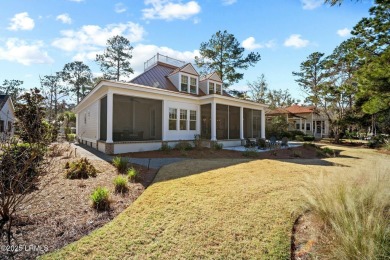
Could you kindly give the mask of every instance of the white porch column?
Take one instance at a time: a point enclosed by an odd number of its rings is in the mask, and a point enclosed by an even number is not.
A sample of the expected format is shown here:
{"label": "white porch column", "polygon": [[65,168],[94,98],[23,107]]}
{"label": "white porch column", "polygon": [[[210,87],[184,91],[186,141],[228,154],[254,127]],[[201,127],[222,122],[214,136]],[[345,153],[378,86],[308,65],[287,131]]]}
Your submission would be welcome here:
{"label": "white porch column", "polygon": [[161,111],[162,115],[162,141],[165,141],[166,139],[166,132],[168,128],[168,119],[165,115],[166,108],[165,107],[166,102],[163,99],[162,102],[162,113]]}
{"label": "white porch column", "polygon": [[302,131],[302,118],[300,118],[300,129],[298,130]]}
{"label": "white porch column", "polygon": [[106,143],[113,143],[113,94],[110,90],[107,94],[107,132]]}
{"label": "white porch column", "polygon": [[304,122],[304,126],[305,134],[307,133],[307,128],[306,127],[307,121],[305,118]]}
{"label": "white porch column", "polygon": [[216,133],[216,103],[213,101],[211,104],[211,141],[215,141],[217,140]]}
{"label": "white porch column", "polygon": [[265,109],[261,110],[261,138],[265,139],[265,121],[266,123],[265,116],[265,110],[263,110]]}
{"label": "white porch column", "polygon": [[78,130],[79,120],[78,113],[75,114],[76,120],[76,135],[78,138],[79,128]]}
{"label": "white porch column", "polygon": [[240,107],[240,139],[243,140],[244,138],[244,118],[243,107]]}

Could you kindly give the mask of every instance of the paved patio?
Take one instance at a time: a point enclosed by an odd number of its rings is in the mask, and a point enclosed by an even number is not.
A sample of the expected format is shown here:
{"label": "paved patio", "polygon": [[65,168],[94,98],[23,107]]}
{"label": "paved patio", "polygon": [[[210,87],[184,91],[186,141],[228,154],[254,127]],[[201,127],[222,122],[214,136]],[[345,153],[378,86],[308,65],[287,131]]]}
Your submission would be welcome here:
{"label": "paved patio", "polygon": [[[298,147],[303,145],[303,143],[299,142],[289,142],[287,148],[286,146],[282,147],[278,146],[277,150],[278,149],[284,149]],[[226,147],[222,149],[229,150],[238,151],[243,152],[249,149],[243,146],[235,146],[233,147]],[[274,150],[274,148],[272,149],[268,148],[264,149],[258,149],[257,147],[253,147],[253,149],[256,148],[256,151],[259,152],[266,152],[272,150]]]}

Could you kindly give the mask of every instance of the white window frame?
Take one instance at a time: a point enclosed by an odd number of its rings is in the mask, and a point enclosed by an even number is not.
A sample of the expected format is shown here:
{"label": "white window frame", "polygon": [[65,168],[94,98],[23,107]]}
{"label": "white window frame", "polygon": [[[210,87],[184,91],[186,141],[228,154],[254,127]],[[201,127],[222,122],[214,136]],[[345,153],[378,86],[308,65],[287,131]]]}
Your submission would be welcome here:
{"label": "white window frame", "polygon": [[[186,75],[181,74],[180,79],[180,91],[183,92],[187,92],[188,94],[190,85],[189,82],[189,77]],[[184,84],[188,85],[187,86],[187,90],[186,91],[182,89],[182,85]],[[187,79],[185,80],[188,82],[184,83],[183,79]]]}
{"label": "white window frame", "polygon": [[[190,121],[189,130],[192,131],[196,131],[197,129],[197,111],[195,110],[190,110],[189,123]],[[195,129],[191,129],[191,122],[195,122]],[[195,117],[195,119],[191,119],[193,118],[190,116],[194,115]]]}
{"label": "white window frame", "polygon": [[[209,94],[215,94],[215,83],[213,82],[208,81],[210,82],[208,82],[209,88]],[[213,93],[211,93],[211,83],[213,86],[212,90],[213,88]]]}
{"label": "white window frame", "polygon": [[[198,81],[196,77],[189,77],[189,93],[193,94],[197,94],[197,89]],[[192,87],[195,87],[195,92],[193,92],[191,91]],[[192,85],[192,80],[195,80],[195,85]]]}
{"label": "white window frame", "polygon": [[218,94],[222,94],[222,85],[217,83],[215,83],[215,92]]}
{"label": "white window frame", "polygon": [[[169,111],[168,122],[168,130],[172,131],[176,131],[177,129],[177,108],[169,108],[168,113]],[[175,125],[174,123],[175,129],[171,129],[170,126],[171,126],[170,122],[174,120],[175,121]],[[174,111],[174,113],[171,113],[171,111]],[[173,117],[170,116],[173,115]]]}
{"label": "white window frame", "polygon": [[[180,109],[179,112],[179,117],[180,115],[179,119],[180,121],[179,126],[179,130],[184,131],[188,130],[188,110],[186,109]],[[184,120],[184,129],[182,129],[182,123]]]}

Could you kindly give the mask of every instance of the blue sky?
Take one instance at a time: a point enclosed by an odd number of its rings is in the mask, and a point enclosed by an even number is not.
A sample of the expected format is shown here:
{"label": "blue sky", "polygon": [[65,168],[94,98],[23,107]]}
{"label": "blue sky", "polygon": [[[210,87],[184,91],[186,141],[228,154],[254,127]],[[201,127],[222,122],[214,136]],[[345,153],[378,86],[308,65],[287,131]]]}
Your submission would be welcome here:
{"label": "blue sky", "polygon": [[252,82],[263,72],[271,89],[289,89],[294,97],[302,99],[302,93],[292,77],[292,71],[298,71],[300,63],[312,52],[318,51],[330,54],[335,47],[350,36],[349,32],[360,19],[368,16],[368,10],[372,5],[371,1],[358,2],[345,0],[342,6],[332,7],[322,4],[323,0],[176,0],[57,0],[53,1],[35,0],[15,0],[0,2],[0,84],[5,79],[16,79],[23,80],[25,89],[39,86],[39,76],[48,75],[61,70],[66,63],[76,60],[81,60],[88,64],[96,75],[100,73],[99,68],[94,61],[96,54],[103,51],[107,39],[117,34],[121,34],[129,39],[134,47],[132,65],[135,71],[134,77],[143,71],[143,63],[158,52],[174,58],[191,62],[198,51],[201,42],[208,41],[217,30],[225,30],[235,35],[247,52],[251,51],[260,52],[262,60],[256,65],[245,71],[244,79],[232,87],[244,91],[248,81]]}

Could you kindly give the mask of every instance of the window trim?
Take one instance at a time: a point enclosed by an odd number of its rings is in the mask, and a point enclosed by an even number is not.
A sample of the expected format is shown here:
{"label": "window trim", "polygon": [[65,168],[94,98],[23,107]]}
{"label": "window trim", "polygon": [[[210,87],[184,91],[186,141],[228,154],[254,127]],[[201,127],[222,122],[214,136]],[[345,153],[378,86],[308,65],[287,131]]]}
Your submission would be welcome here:
{"label": "window trim", "polygon": [[[215,92],[218,94],[222,94],[222,84],[215,83]],[[219,90],[218,88],[219,86]]]}
{"label": "window trim", "polygon": [[[190,114],[189,119],[189,130],[192,131],[196,131],[197,129],[197,111],[195,110],[188,110],[190,111],[189,114]],[[191,129],[191,122],[195,122],[195,129]],[[195,117],[195,119],[192,119],[191,117],[192,113]]]}
{"label": "window trim", "polygon": [[[196,77],[189,77],[189,93],[193,94],[197,94],[197,83],[198,81]],[[195,80],[195,85],[192,85],[192,80]],[[192,88],[195,87],[195,92],[192,92]]]}
{"label": "window trim", "polygon": [[[184,131],[188,130],[187,123],[188,125],[188,111],[189,110],[180,108],[179,111],[179,130]],[[182,122],[184,122],[184,128],[182,128]]]}
{"label": "window trim", "polygon": [[[208,87],[209,90],[209,94],[215,94],[215,83],[210,81],[208,82],[209,88]],[[213,89],[213,93],[211,93],[211,89]],[[213,86],[213,88],[211,88],[211,83]]]}
{"label": "window trim", "polygon": [[[180,81],[180,91],[183,92],[187,92],[188,94],[189,90],[189,85],[190,85],[188,80],[188,76],[183,74],[181,74]],[[183,90],[182,87],[183,84],[185,84],[187,88],[187,90]],[[184,82],[183,79],[186,79],[187,82],[186,83],[182,83]]]}
{"label": "window trim", "polygon": [[[173,131],[177,131],[177,108],[169,108],[168,113],[169,113],[168,120],[168,130]],[[171,121],[175,121],[175,125],[174,123],[175,129],[171,129]],[[174,113],[171,113],[171,111],[174,111]],[[174,117],[174,118],[170,116],[173,115]]]}

